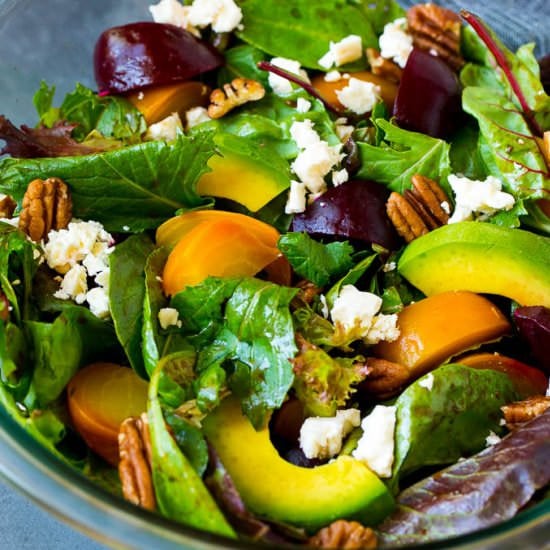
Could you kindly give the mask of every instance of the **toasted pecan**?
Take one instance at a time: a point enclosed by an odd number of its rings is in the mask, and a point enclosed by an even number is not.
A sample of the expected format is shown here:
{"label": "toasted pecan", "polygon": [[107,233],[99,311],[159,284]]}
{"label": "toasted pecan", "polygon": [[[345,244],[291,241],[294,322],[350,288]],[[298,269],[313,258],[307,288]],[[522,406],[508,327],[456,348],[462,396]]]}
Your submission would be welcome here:
{"label": "toasted pecan", "polygon": [[550,396],[534,396],[522,401],[514,402],[501,407],[507,427],[511,430],[515,429],[543,413],[546,409],[550,408]]}
{"label": "toasted pecan", "polygon": [[262,99],[265,94],[265,89],[261,83],[256,80],[238,77],[231,82],[223,85],[223,89],[220,88],[213,90],[210,96],[210,104],[208,107],[208,115],[214,119],[222,117],[233,109],[248,102]]}
{"label": "toasted pecan", "polygon": [[370,528],[362,525],[356,521],[337,520],[327,526],[321,529],[308,540],[308,545],[312,547],[328,549],[345,549],[347,550],[372,549],[376,548],[378,543],[376,533]]}
{"label": "toasted pecan", "polygon": [[34,241],[46,240],[50,229],[60,230],[67,227],[72,217],[72,201],[68,187],[60,178],[50,177],[45,180],[37,179],[30,182],[23,198],[21,215],[19,221],[19,228],[26,233]]}
{"label": "toasted pecan", "polygon": [[361,389],[376,398],[382,400],[387,399],[396,395],[401,391],[410,380],[410,370],[402,365],[384,359],[373,357],[366,358],[367,373],[366,378],[361,383]]}
{"label": "toasted pecan", "polygon": [[132,417],[125,419],[121,424],[118,437],[119,447],[119,464],[118,469],[124,497],[134,504],[153,511],[156,507],[155,494],[152,480],[151,463],[152,465],[151,447],[147,418],[144,412],[139,418]]}
{"label": "toasted pecan", "polygon": [[412,178],[412,188],[404,191],[403,195],[396,192],[392,192],[386,204],[387,214],[399,234],[403,237],[406,242],[410,242],[416,238],[436,228],[448,223],[450,211],[450,200],[445,192],[437,182],[419,174],[415,174]]}
{"label": "toasted pecan", "polygon": [[440,57],[448,63],[453,69],[458,70],[463,66],[465,62],[460,50],[461,36],[461,21],[459,15],[451,10],[431,3],[413,5],[407,12],[407,26],[413,37],[413,43],[415,47],[425,50]]}
{"label": "toasted pecan", "polygon": [[366,48],[366,56],[372,73],[394,83],[398,83],[400,82],[403,70],[393,60],[382,57],[379,51],[373,48]]}
{"label": "toasted pecan", "polygon": [[0,218],[11,219],[17,205],[16,201],[12,197],[8,195],[4,195],[0,197]]}

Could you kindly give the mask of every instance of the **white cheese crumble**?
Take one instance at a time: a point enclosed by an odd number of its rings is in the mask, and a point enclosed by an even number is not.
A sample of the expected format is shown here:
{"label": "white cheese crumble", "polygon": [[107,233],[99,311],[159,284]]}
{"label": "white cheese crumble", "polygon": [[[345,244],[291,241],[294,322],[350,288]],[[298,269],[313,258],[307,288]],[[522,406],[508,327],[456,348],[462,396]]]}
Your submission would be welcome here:
{"label": "white cheese crumble", "polygon": [[161,0],[159,3],[149,6],[149,10],[152,14],[153,20],[157,23],[171,24],[182,28],[196,36],[200,37],[200,33],[196,27],[190,22],[189,17],[190,6],[185,6],[178,0]]}
{"label": "white cheese crumble", "polygon": [[389,406],[377,405],[368,416],[363,419],[361,423],[363,434],[358,443],[356,449],[352,452],[352,456],[364,463],[375,473],[382,478],[387,478],[391,477],[394,457],[394,433],[396,421],[396,406]]}
{"label": "white cheese crumble", "polygon": [[288,214],[300,213],[305,211],[306,207],[306,198],[307,190],[305,184],[301,182],[295,180],[291,180],[289,192],[287,201],[285,207],[285,213]]}
{"label": "white cheese crumble", "polygon": [[354,125],[348,125],[347,122],[348,122],[347,118],[342,117],[335,120],[335,132],[341,141],[344,143],[352,136],[354,129]]}
{"label": "white cheese crumble", "polygon": [[385,58],[392,60],[403,69],[413,48],[413,40],[412,35],[407,32],[407,23],[406,18],[399,18],[385,25],[384,30],[379,39],[380,55]]}
{"label": "white cheese crumble", "polygon": [[432,390],[434,381],[434,377],[433,373],[430,372],[419,380],[418,385],[430,391]]}
{"label": "white cheese crumble", "polygon": [[514,204],[514,197],[510,194],[501,191],[502,184],[501,181],[493,176],[488,176],[484,181],[476,180],[471,180],[465,177],[461,177],[454,175],[450,175],[448,179],[449,183],[455,194],[455,210],[447,223],[452,223],[475,219],[481,220],[485,219],[500,210],[510,210]]}
{"label": "white cheese crumble", "polygon": [[340,72],[336,70],[332,70],[332,71],[327,72],[324,77],[325,82],[335,82],[341,79],[342,77],[341,73]]}
{"label": "white cheese crumble", "polygon": [[110,315],[109,302],[108,288],[99,286],[89,290],[86,295],[86,299],[88,303],[90,311],[99,318],[105,318]]}
{"label": "white cheese crumble", "polygon": [[328,69],[334,66],[340,66],[357,60],[361,58],[363,53],[361,36],[356,35],[350,35],[335,43],[331,41],[327,52],[318,62],[321,67]]}
{"label": "white cheese crumble", "polygon": [[[302,69],[299,62],[291,59],[279,57],[271,58],[271,64],[297,76],[306,82],[310,82],[309,78],[306,71]],[[293,85],[287,79],[269,72],[268,82],[274,93],[278,95],[289,95],[293,90]]]}
{"label": "white cheese crumble", "polygon": [[190,23],[194,26],[199,28],[203,28],[211,25],[213,31],[220,33],[226,32],[230,32],[240,27],[243,15],[239,6],[232,0],[194,0],[188,13]]}
{"label": "white cheese crumble", "polygon": [[156,123],[150,125],[147,130],[145,136],[145,140],[159,140],[172,141],[176,139],[178,135],[183,133],[183,127],[182,122],[178,113],[174,112],[165,118]]}
{"label": "white cheese crumble", "polygon": [[0,222],[2,222],[10,225],[14,227],[18,227],[19,225],[19,216],[16,217],[8,218],[2,217],[1,219],[0,217]]}
{"label": "white cheese crumble", "polygon": [[299,149],[304,149],[321,141],[320,137],[314,128],[313,122],[309,119],[304,119],[306,120],[293,122],[290,128],[290,133],[291,137]]}
{"label": "white cheese crumble", "polygon": [[374,293],[359,291],[354,285],[344,285],[334,302],[330,314],[337,331],[345,335],[347,339],[362,339],[369,344],[375,344],[382,340],[393,341],[399,337],[399,330],[397,326],[398,314],[378,314],[382,304],[382,299]]}
{"label": "white cheese crumble", "polygon": [[308,112],[311,108],[312,107],[312,103],[306,99],[304,98],[298,98],[297,102],[296,109],[299,113],[304,113]]}
{"label": "white cheese crumble", "polygon": [[396,269],[397,265],[395,261],[392,261],[385,263],[382,268],[383,272],[387,272],[386,273],[394,271]]}
{"label": "white cheese crumble", "polygon": [[165,307],[160,309],[158,313],[158,318],[161,328],[165,330],[171,326],[182,327],[182,322],[179,318],[179,313],[177,309],[169,307]]}
{"label": "white cheese crumble", "polygon": [[74,300],[77,304],[82,304],[86,299],[86,294],[88,290],[87,279],[87,273],[86,268],[82,265],[76,264],[65,274],[61,282],[59,290],[54,293],[54,297],[66,300],[70,299]]}
{"label": "white cheese crumble", "polygon": [[332,168],[340,162],[343,157],[340,153],[341,145],[331,146],[326,141],[320,141],[310,145],[301,151],[291,165],[293,171],[306,186],[311,193],[323,193],[326,189],[326,185],[324,178],[331,170]]}
{"label": "white cheese crumble", "polygon": [[491,430],[485,440],[486,442],[486,446],[491,446],[496,444],[500,442],[501,438]]}
{"label": "white cheese crumble", "polygon": [[340,90],[335,91],[339,101],[344,107],[355,113],[361,115],[371,111],[374,106],[380,99],[381,87],[370,82],[366,82],[356,78],[350,78],[347,86]]}
{"label": "white cheese crumble", "polygon": [[335,417],[310,417],[305,420],[300,430],[300,446],[306,457],[310,459],[315,458],[332,458],[341,451],[343,439],[355,428],[359,426],[361,421],[360,416],[360,411],[357,409],[338,410]]}
{"label": "white cheese crumble", "polygon": [[[84,261],[89,254],[93,255],[98,253],[97,243],[107,243],[110,247],[114,242],[112,236],[104,230],[103,226],[99,222],[91,221],[83,221],[74,219],[68,225],[67,229],[62,229],[57,231],[53,230],[48,234],[48,241],[44,246],[44,255],[49,267],[53,269],[59,273],[64,274],[74,265]],[[105,250],[101,249],[99,253],[104,254]]]}
{"label": "white cheese crumble", "polygon": [[[71,299],[80,304],[87,302],[92,313],[99,317],[107,317],[109,313],[108,286],[109,282],[109,273],[108,256],[114,249],[114,241],[112,237],[103,227],[100,223],[93,221],[86,222],[74,219],[66,229],[49,231],[47,243],[43,246],[44,257],[50,268],[63,275],[59,289],[53,296],[62,299]],[[94,277],[94,282],[98,286],[88,290],[88,277]]]}
{"label": "white cheese crumble", "polygon": [[348,181],[349,179],[349,174],[348,172],[345,168],[338,171],[333,171],[332,174],[332,182],[335,187],[340,185]]}
{"label": "white cheese crumble", "polygon": [[208,122],[212,120],[208,113],[208,111],[205,107],[199,106],[190,109],[185,112],[186,123],[186,127],[187,131],[196,126],[205,122]]}

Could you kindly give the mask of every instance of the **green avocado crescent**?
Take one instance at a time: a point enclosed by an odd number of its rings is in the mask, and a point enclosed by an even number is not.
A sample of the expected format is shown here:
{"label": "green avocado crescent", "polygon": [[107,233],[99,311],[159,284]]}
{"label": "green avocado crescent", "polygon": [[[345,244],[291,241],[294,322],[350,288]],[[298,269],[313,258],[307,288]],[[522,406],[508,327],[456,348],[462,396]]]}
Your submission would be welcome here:
{"label": "green avocado crescent", "polygon": [[407,246],[398,262],[398,271],[412,284],[428,296],[445,291],[460,290],[501,295],[513,299],[521,305],[539,305],[550,307],[550,239],[524,230],[508,228],[482,222],[462,222],[443,226],[416,239]]}
{"label": "green avocado crescent", "polygon": [[367,525],[376,525],[393,510],[394,500],[384,483],[363,463],[349,456],[341,456],[327,464],[312,468],[297,467],[281,458],[270,440],[268,427],[256,432],[248,418],[242,414],[239,401],[231,397],[224,400],[219,407],[203,421],[204,433],[216,450],[247,507],[256,514],[267,519],[291,524],[313,532],[337,519],[355,519]]}

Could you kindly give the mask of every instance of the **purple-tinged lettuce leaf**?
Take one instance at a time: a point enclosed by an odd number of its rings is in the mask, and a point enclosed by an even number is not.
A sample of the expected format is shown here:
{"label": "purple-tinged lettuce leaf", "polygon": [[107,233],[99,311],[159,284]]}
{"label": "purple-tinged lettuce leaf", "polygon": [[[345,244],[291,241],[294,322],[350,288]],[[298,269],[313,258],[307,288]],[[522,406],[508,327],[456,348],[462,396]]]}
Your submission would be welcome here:
{"label": "purple-tinged lettuce leaf", "polygon": [[5,141],[6,145],[0,150],[0,154],[8,154],[16,158],[56,157],[85,155],[101,151],[99,148],[79,143],[71,137],[75,124],[60,123],[50,128],[34,128],[23,125],[19,129],[4,116],[0,114],[0,139]]}
{"label": "purple-tinged lettuce leaf", "polygon": [[499,442],[476,455],[461,461],[403,491],[399,497],[397,510],[380,525],[379,533],[382,546],[413,544],[449,538],[476,531],[496,524],[511,518],[530,501],[536,491],[546,486],[550,481],[550,409],[541,415],[510,434]]}

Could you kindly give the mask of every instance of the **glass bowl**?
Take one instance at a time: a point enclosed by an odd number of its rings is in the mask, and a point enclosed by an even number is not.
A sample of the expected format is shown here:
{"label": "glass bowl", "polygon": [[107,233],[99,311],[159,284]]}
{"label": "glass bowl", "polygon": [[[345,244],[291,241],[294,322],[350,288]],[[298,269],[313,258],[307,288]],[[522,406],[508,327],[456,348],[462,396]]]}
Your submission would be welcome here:
{"label": "glass bowl", "polygon": [[[89,1],[67,0],[0,0],[0,111],[17,124],[34,124],[36,120],[32,105],[32,98],[42,79],[56,86],[58,100],[77,82],[94,88],[91,58],[94,43],[101,31],[108,27],[133,21],[150,19],[147,0],[97,0]],[[24,431],[0,406],[0,474],[13,486],[53,515],[101,543],[118,548],[168,549],[268,548],[241,541],[234,542],[177,524],[135,507],[103,490],[53,456]],[[546,500],[526,510],[511,520],[492,528],[444,542],[446,548],[505,550],[515,548],[538,550],[547,547],[550,527],[550,501]],[[46,548],[49,544],[42,533],[34,533],[32,548]],[[493,5],[495,13],[498,6],[502,14],[502,2],[484,2],[485,9]],[[442,548],[440,543],[421,545],[421,548]],[[542,28],[545,22],[539,20],[531,29]],[[550,42],[550,31],[546,30],[545,45]],[[455,9],[457,2],[448,2]],[[529,1],[530,7],[538,3]]]}

